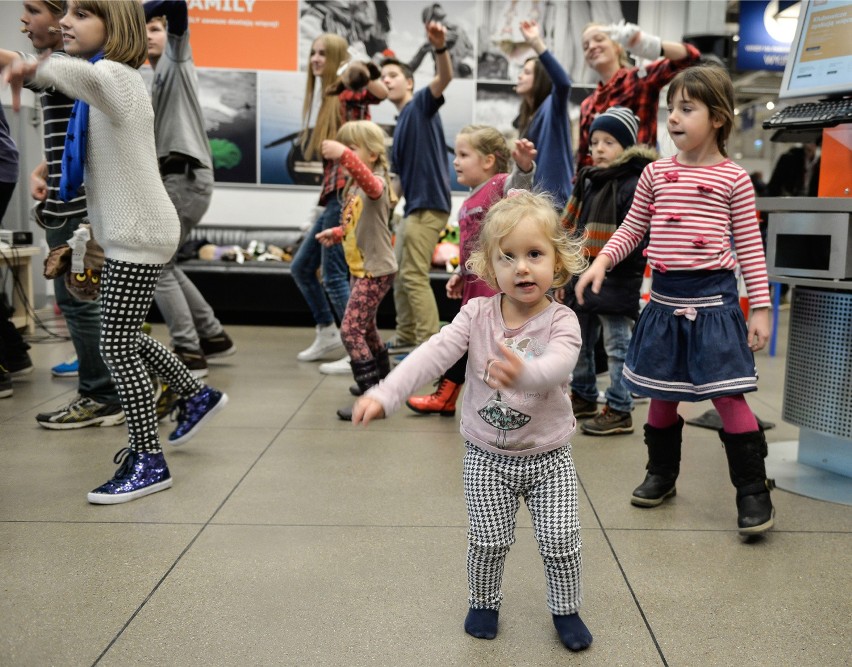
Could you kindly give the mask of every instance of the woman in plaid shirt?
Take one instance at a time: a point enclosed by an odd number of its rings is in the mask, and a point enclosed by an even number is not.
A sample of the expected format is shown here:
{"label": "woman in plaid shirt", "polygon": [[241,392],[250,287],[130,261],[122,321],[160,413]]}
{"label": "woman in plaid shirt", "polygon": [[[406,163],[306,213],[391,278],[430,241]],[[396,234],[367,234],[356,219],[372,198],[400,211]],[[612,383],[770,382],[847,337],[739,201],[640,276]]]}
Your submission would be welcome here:
{"label": "woman in plaid shirt", "polygon": [[[592,164],[589,152],[590,128],[595,117],[612,106],[624,106],[632,110],[639,120],[637,143],[657,146],[657,119],[660,90],[670,82],[677,72],[697,63],[701,53],[691,44],[663,41],[658,37],[644,33],[634,24],[603,25],[593,23],[586,26],[582,36],[582,45],[586,61],[601,79],[594,92],[582,102],[579,128],[578,169]],[[636,57],[654,61],[641,67],[631,67],[626,50]]]}

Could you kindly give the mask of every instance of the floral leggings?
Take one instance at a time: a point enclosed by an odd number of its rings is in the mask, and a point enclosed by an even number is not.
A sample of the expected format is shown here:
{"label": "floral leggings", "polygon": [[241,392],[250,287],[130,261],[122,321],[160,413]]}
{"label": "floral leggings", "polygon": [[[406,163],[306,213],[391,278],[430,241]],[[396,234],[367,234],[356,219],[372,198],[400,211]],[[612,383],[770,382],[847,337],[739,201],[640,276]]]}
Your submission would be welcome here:
{"label": "floral leggings", "polygon": [[384,347],[376,322],[376,316],[379,305],[393,284],[396,273],[377,277],[352,278],[350,295],[341,327],[341,339],[352,361],[357,362],[367,361],[375,357]]}

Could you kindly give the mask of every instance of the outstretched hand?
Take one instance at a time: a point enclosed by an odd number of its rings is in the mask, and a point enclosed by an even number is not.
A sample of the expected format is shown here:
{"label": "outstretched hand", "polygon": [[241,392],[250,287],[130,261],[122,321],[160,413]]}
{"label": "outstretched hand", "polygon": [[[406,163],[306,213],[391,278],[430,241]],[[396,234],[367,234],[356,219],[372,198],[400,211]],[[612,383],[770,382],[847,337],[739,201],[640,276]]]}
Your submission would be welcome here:
{"label": "outstretched hand", "polygon": [[537,150],[532,142],[527,139],[518,139],[515,143],[512,153],[512,157],[520,170],[524,172],[528,172],[532,170],[534,161],[537,154]]}
{"label": "outstretched hand", "polygon": [[522,373],[524,368],[524,362],[510,349],[504,345],[500,345],[500,350],[504,358],[502,360],[492,359],[487,362],[485,377],[486,384],[494,389],[500,389],[509,388],[513,386]]}
{"label": "outstretched hand", "polygon": [[523,20],[520,24],[520,29],[526,41],[530,43],[537,38],[540,38],[540,31],[538,23],[533,20]]}
{"label": "outstretched hand", "polygon": [[28,61],[18,58],[3,69],[3,82],[11,87],[12,97],[12,109],[17,112],[21,110],[21,91],[26,80],[30,79],[37,73],[39,62],[47,56],[43,54],[39,60],[34,62]]}
{"label": "outstretched hand", "polygon": [[323,158],[329,160],[339,160],[346,148],[342,143],[332,140],[323,140],[321,144],[321,153]]}
{"label": "outstretched hand", "polygon": [[375,419],[383,419],[385,415],[382,405],[374,399],[362,395],[356,402],[353,407],[352,414],[352,424],[357,425],[362,422],[365,426]]}

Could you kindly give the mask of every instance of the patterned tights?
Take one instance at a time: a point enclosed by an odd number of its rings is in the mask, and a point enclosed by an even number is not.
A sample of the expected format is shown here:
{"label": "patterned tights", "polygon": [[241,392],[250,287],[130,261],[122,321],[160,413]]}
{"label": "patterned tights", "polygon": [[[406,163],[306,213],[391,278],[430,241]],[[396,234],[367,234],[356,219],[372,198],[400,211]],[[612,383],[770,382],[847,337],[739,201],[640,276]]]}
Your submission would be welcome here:
{"label": "patterned tights", "polygon": [[163,345],[140,330],[152,302],[153,296],[163,265],[138,264],[106,258],[102,276],[101,303],[102,316],[100,349],[103,359],[112,374],[126,417],[129,437],[128,446],[135,452],[153,453],[161,450],[158,431],[158,422],[153,399],[154,391],[149,371],[153,371],[184,399],[199,393],[203,385],[191,375],[182,362]]}

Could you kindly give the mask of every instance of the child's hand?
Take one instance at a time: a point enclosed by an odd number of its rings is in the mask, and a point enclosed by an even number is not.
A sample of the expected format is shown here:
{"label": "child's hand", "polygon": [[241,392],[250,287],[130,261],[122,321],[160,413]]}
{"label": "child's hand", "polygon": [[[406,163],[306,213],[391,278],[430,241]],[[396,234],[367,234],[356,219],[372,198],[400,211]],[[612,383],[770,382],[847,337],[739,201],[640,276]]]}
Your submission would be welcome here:
{"label": "child's hand", "polygon": [[32,172],[29,179],[31,197],[35,200],[40,201],[45,201],[48,193],[48,186],[46,180],[42,175],[38,168]]}
{"label": "child's hand", "polygon": [[526,173],[532,170],[535,157],[537,156],[537,150],[532,142],[527,139],[519,139],[516,143],[512,152],[512,157],[520,170]]}
{"label": "child's hand", "polygon": [[606,255],[599,255],[592,264],[579,278],[575,287],[575,295],[579,304],[583,306],[584,302],[583,294],[587,286],[591,285],[592,292],[596,294],[600,293],[600,290],[611,261]]}
{"label": "child's hand", "polygon": [[431,21],[426,25],[427,38],[434,49],[443,49],[446,45],[446,27],[440,23],[435,21]]}
{"label": "child's hand", "polygon": [[344,234],[343,226],[337,226],[321,231],[315,235],[315,239],[324,247],[331,247],[342,242]]}
{"label": "child's hand", "polygon": [[362,395],[356,402],[353,407],[352,414],[352,424],[356,425],[362,422],[365,426],[374,419],[383,419],[385,415],[382,405],[378,401]]}
{"label": "child's hand", "polygon": [[464,280],[460,273],[454,273],[447,282],[446,287],[446,293],[448,298],[453,299],[462,299]]}
{"label": "child's hand", "polygon": [[332,140],[324,140],[321,144],[321,153],[324,158],[330,160],[339,160],[346,148],[344,145],[339,142]]}
{"label": "child's hand", "polygon": [[488,361],[484,380],[490,387],[495,389],[508,388],[513,386],[523,371],[524,363],[514,352],[504,345],[500,345],[500,350],[504,357],[503,360],[492,359]]}
{"label": "child's hand", "polygon": [[764,348],[769,338],[769,334],[770,330],[768,308],[759,308],[752,311],[748,324],[748,340],[750,348],[754,353]]}
{"label": "child's hand", "polygon": [[[18,58],[3,69],[3,82],[10,86],[12,94],[12,106],[14,111],[20,111],[21,105],[21,91],[25,82],[36,74],[39,61],[33,62],[26,61],[20,58]],[[46,55],[40,58],[42,61]]]}

